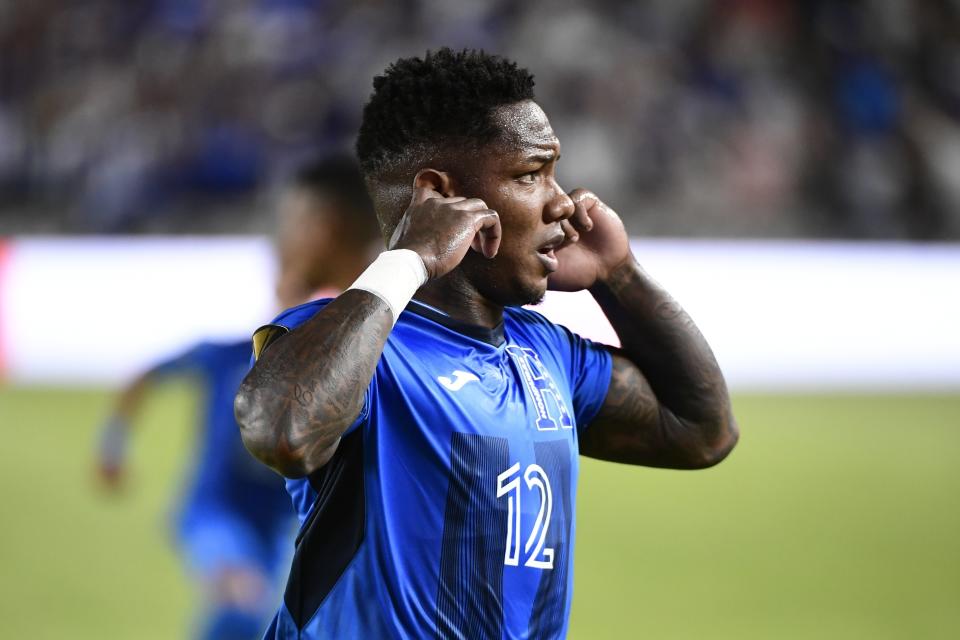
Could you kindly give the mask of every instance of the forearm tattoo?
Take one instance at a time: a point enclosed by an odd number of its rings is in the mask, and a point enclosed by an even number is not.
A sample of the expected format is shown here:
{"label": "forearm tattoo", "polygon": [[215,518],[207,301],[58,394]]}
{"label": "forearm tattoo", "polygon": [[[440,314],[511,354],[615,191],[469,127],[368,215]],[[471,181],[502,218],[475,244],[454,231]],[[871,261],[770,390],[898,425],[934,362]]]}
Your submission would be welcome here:
{"label": "forearm tattoo", "polygon": [[658,466],[688,466],[700,463],[693,459],[715,445],[723,450],[735,436],[729,398],[721,370],[708,344],[692,319],[678,302],[643,272],[638,265],[631,264],[614,272],[606,283],[591,290],[621,340],[623,359],[616,358],[607,399],[598,417],[608,428],[597,430],[587,443],[589,455]]}
{"label": "forearm tattoo", "polygon": [[389,310],[383,301],[365,292],[348,290],[301,327],[280,339],[265,351],[241,386],[237,402],[237,411],[246,444],[256,456],[285,475],[303,475],[323,465],[331,455],[340,437],[357,416],[362,407],[364,393],[370,382],[392,324]]}

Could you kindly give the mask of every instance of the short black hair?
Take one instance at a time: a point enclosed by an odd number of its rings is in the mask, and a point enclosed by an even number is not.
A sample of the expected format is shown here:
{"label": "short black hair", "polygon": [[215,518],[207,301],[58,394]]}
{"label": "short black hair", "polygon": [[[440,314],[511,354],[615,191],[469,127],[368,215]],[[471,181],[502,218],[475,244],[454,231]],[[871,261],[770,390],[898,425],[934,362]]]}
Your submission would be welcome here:
{"label": "short black hair", "polygon": [[346,154],[333,154],[317,158],[303,165],[295,174],[292,181],[293,186],[316,195],[334,200],[339,206],[335,208],[345,224],[347,230],[357,239],[378,237],[379,227],[372,203],[367,191],[366,185],[355,160]]}
{"label": "short black hair", "polygon": [[469,142],[482,144],[494,140],[499,132],[489,116],[496,107],[534,99],[534,79],[529,71],[502,57],[475,50],[454,51],[445,47],[435,52],[428,51],[423,58],[415,57],[399,59],[373,80],[374,91],[364,108],[356,148],[362,171],[367,177],[377,175],[413,147]]}

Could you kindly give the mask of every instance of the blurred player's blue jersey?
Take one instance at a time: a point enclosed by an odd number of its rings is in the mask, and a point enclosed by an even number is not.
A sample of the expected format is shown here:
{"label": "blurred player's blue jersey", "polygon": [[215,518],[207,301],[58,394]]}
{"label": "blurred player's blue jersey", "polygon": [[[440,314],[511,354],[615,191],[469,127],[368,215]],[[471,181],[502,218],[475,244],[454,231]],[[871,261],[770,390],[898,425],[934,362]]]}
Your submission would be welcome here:
{"label": "blurred player's blue jersey", "polygon": [[196,455],[176,518],[178,540],[185,548],[194,568],[204,574],[216,562],[240,565],[255,563],[269,573],[285,558],[280,546],[290,543],[294,526],[293,512],[281,478],[253,458],[243,446],[233,411],[233,399],[245,374],[249,369],[251,348],[249,340],[228,343],[201,343],[184,353],[153,368],[153,376],[193,374],[203,395]]}
{"label": "blurred player's blue jersey", "polygon": [[[344,435],[332,460],[308,478],[286,482],[303,523],[282,606],[267,633],[267,638],[464,638],[468,640],[565,637],[572,596],[574,521],[580,431],[593,419],[607,394],[612,360],[605,348],[575,335],[529,310],[507,308],[502,325],[493,331],[460,323],[414,300],[389,336],[357,421]],[[291,329],[313,316],[328,301],[317,301],[283,313],[274,323]]]}

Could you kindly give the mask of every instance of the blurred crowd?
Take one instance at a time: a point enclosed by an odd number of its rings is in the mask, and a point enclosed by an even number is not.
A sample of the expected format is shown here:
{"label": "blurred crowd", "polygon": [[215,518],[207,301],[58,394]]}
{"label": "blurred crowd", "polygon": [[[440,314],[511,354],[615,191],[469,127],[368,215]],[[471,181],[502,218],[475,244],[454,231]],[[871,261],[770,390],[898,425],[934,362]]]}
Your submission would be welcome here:
{"label": "blurred crowd", "polygon": [[270,227],[262,206],[273,185],[315,153],[351,147],[372,77],[394,59],[444,45],[481,48],[514,58],[535,73],[538,95],[565,147],[559,173],[568,186],[589,186],[618,210],[634,234],[683,236],[960,239],[960,0],[596,0],[590,3],[555,0],[476,2],[440,0],[147,0],[0,0],[0,233],[260,232]]}

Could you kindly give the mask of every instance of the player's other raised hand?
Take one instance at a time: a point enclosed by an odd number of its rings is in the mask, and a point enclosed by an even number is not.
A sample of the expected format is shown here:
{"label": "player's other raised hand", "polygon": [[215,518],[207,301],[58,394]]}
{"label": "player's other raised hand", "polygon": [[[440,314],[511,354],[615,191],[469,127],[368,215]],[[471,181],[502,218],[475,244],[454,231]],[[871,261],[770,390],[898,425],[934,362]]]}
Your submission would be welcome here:
{"label": "player's other raised hand", "polygon": [[423,260],[429,279],[439,278],[455,268],[471,248],[488,258],[494,257],[499,249],[501,234],[500,220],[497,212],[489,209],[484,201],[478,198],[446,197],[429,187],[416,187],[411,202],[401,218],[390,240],[388,249],[409,249],[418,253]]}
{"label": "player's other raised hand", "polygon": [[548,285],[551,290],[564,291],[577,291],[590,288],[596,283],[605,281],[616,268],[632,258],[628,236],[620,217],[593,193],[585,189],[576,189],[569,194],[575,205],[573,216],[561,223],[567,235],[567,240],[556,252],[560,268],[549,277]]}
{"label": "player's other raised hand", "polygon": [[129,427],[125,420],[117,416],[113,416],[102,429],[98,445],[96,464],[97,475],[102,484],[108,489],[115,490],[121,488],[126,475],[127,452],[129,447]]}

